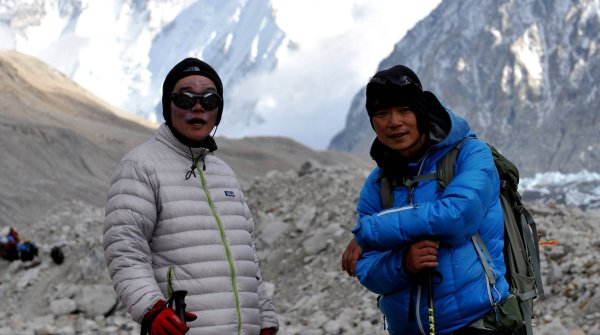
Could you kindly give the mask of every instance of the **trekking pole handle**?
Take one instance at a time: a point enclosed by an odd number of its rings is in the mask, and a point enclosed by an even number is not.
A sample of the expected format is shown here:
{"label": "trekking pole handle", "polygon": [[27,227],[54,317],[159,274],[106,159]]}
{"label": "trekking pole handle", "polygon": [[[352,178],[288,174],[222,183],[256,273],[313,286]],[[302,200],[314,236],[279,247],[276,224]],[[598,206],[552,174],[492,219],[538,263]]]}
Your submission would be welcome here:
{"label": "trekking pole handle", "polygon": [[183,321],[185,322],[185,309],[186,311],[185,296],[186,296],[188,292],[184,290],[179,290],[174,292],[172,297],[175,303],[175,312],[178,317]]}

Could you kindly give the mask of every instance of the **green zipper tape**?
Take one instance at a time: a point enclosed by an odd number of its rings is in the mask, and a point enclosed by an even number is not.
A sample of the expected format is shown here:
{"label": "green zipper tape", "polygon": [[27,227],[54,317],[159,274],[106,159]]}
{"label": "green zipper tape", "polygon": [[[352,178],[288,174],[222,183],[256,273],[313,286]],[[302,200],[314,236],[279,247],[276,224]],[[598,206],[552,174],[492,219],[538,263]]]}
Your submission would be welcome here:
{"label": "green zipper tape", "polygon": [[231,275],[231,281],[232,287],[234,294],[236,307],[237,317],[237,331],[238,335],[241,335],[241,328],[242,324],[241,315],[241,309],[240,304],[239,295],[236,283],[236,274],[232,258],[231,251],[228,245],[223,225],[219,216],[215,208],[214,203],[207,188],[206,181],[204,175],[201,170],[197,167],[196,169],[199,173],[202,184],[202,187],[207,197],[209,205],[217,223],[224,248],[226,253]]}

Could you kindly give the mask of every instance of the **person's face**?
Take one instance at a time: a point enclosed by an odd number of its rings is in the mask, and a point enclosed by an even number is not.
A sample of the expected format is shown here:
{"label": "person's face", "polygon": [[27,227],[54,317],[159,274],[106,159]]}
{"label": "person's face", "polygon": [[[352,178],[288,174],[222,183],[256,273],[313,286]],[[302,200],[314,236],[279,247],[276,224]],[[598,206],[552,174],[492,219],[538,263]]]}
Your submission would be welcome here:
{"label": "person's face", "polygon": [[[205,110],[197,100],[192,107],[188,109],[178,108],[171,100],[170,106],[171,110],[172,124],[176,130],[188,139],[197,141],[205,139],[210,133],[215,126],[218,113],[218,107],[211,110]],[[211,92],[217,92],[216,86],[211,80],[206,77],[198,75],[192,75],[183,78],[175,84],[172,94],[183,92],[189,92],[195,94],[201,94]]]}
{"label": "person's face", "polygon": [[418,154],[422,147],[424,142],[424,135],[419,133],[417,125],[417,119],[415,113],[408,107],[392,107],[375,112],[372,120],[373,126],[379,141],[391,149],[397,151],[402,157],[411,158]]}

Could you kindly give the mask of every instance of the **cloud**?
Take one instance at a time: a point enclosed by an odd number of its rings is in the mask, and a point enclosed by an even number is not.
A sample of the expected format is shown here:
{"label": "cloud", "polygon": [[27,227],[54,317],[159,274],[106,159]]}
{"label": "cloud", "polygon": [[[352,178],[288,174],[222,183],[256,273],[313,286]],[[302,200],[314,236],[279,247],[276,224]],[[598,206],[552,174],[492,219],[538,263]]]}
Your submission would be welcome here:
{"label": "cloud", "polygon": [[232,88],[230,95],[232,103],[227,107],[235,115],[240,115],[244,108],[254,108],[252,102],[259,98],[255,109],[264,122],[244,127],[228,126],[225,116],[221,133],[233,137],[269,135],[290,137],[314,149],[325,149],[334,135],[343,128],[352,98],[376,71],[379,63],[390,54],[395,44],[420,20],[439,4],[440,0],[424,0],[409,4],[405,1],[387,0],[332,0],[328,1],[308,0],[301,1],[273,0],[278,23],[295,47],[286,49],[278,56],[280,60],[277,69],[271,73],[252,75],[245,78]]}

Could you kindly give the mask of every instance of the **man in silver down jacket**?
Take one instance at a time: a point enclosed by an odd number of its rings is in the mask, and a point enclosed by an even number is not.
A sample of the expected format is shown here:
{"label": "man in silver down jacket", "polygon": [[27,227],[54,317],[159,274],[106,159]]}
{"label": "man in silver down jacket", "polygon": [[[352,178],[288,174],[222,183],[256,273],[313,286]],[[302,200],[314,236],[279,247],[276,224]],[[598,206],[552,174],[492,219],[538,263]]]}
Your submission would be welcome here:
{"label": "man in silver down jacket", "polygon": [[[223,86],[218,74],[211,66],[196,58],[185,58],[168,73],[163,85],[162,105],[164,121],[153,138],[127,153],[116,168],[108,194],[104,228],[104,242],[105,258],[116,292],[134,320],[142,324],[142,331],[152,335],[173,334],[188,334],[249,335],[274,335],[278,329],[278,320],[260,273],[253,240],[254,223],[238,182],[231,168],[212,153],[218,148],[211,133],[218,126],[223,112]],[[176,291],[187,291],[185,313],[176,313],[167,303]]]}

